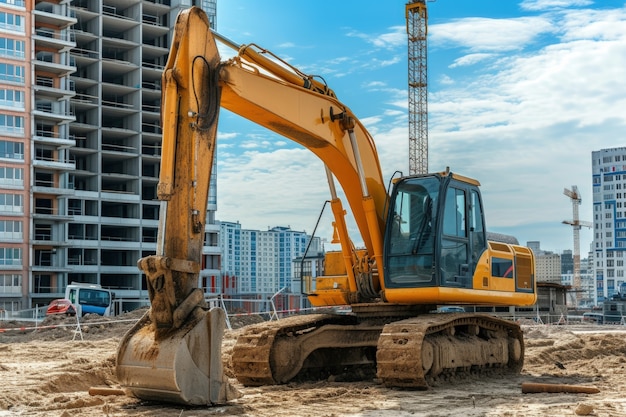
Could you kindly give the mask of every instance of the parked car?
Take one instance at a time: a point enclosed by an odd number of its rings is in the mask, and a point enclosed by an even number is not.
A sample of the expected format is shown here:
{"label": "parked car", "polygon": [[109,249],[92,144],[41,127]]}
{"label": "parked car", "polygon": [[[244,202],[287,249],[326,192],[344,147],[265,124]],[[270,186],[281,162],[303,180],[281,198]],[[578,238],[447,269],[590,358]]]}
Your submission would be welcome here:
{"label": "parked car", "polygon": [[49,305],[46,312],[46,315],[53,315],[64,314],[70,316],[76,315],[76,309],[68,299],[54,299]]}

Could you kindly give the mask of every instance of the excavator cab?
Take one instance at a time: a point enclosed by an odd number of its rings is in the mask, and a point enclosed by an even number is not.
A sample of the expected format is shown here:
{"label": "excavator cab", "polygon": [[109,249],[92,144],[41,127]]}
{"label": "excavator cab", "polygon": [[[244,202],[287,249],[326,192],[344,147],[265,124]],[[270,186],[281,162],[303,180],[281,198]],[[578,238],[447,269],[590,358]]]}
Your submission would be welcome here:
{"label": "excavator cab", "polygon": [[384,242],[384,276],[385,298],[389,301],[416,303],[421,302],[444,304],[449,303],[471,304],[485,302],[505,305],[534,303],[534,260],[531,251],[526,248],[501,242],[488,242],[478,181],[451,172],[403,177],[397,181],[392,192]]}

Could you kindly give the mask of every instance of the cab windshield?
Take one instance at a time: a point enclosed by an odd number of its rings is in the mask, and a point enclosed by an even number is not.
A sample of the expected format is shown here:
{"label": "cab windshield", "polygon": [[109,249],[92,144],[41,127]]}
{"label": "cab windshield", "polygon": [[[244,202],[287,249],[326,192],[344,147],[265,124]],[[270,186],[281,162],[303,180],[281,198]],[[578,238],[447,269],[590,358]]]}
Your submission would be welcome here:
{"label": "cab windshield", "polygon": [[388,261],[387,265],[386,278],[392,286],[404,286],[413,284],[431,282],[433,278],[434,239],[436,210],[440,184],[438,179],[433,177],[419,177],[405,180],[397,185],[397,190],[392,204],[386,251]]}

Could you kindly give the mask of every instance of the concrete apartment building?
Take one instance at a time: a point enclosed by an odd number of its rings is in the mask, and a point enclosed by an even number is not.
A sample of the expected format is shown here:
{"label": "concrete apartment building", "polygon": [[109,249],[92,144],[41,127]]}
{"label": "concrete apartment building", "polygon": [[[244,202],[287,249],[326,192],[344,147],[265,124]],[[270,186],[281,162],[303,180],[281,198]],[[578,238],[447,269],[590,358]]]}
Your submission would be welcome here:
{"label": "concrete apartment building", "polygon": [[533,252],[535,256],[536,270],[536,278],[537,282],[542,282],[561,283],[561,255],[549,251],[545,251],[540,248],[540,241],[530,241],[526,244]]}
{"label": "concrete apartment building", "polygon": [[[73,281],[96,283],[114,289],[117,296],[128,300],[146,298],[145,280],[135,264],[139,258],[155,252],[159,206],[156,193],[159,172],[161,135],[160,126],[161,74],[168,55],[173,26],[178,12],[195,4],[203,7],[215,26],[216,0],[193,1],[189,0],[0,0],[0,309],[17,310],[48,303],[52,299],[62,297],[65,286]],[[212,177],[203,254],[203,267],[199,285],[209,292],[210,283],[219,273],[218,227],[215,223],[216,181]],[[134,308],[130,301],[124,309]]]}
{"label": "concrete apartment building", "polygon": [[624,264],[626,249],[626,147],[597,150],[592,152],[593,208],[593,228],[594,234],[593,245],[595,277],[598,304],[610,299],[613,295],[617,293],[621,283],[626,282],[625,273],[626,268]]}
{"label": "concrete apartment building", "polygon": [[[31,14],[30,6],[23,0],[0,0],[0,308],[7,309],[21,308],[23,301],[27,299],[29,278],[28,267],[32,258],[31,250],[39,251],[40,246],[29,245],[33,225],[30,220],[32,203],[40,197],[39,193],[31,195],[31,182],[33,166],[58,162],[63,165],[60,158],[46,160],[44,156],[48,150],[58,156],[64,152],[54,145],[45,147],[43,143],[37,140],[31,128],[33,118],[35,122],[48,114],[34,105],[36,98],[31,88],[34,76],[47,84],[49,89],[57,92],[64,89],[58,75],[63,73],[61,68],[54,68],[53,62],[48,62],[50,56],[57,55],[61,61],[64,38],[67,39],[67,27],[74,22],[68,17],[42,22],[45,12]],[[51,31],[58,34],[57,38],[52,37],[48,43],[43,38]],[[35,28],[41,28],[38,32],[45,36],[35,35]],[[32,213],[33,223],[39,213]],[[52,214],[53,207],[48,211]],[[37,237],[33,232],[33,239]]]}
{"label": "concrete apartment building", "polygon": [[[302,258],[312,237],[305,232],[292,230],[288,227],[273,227],[266,231],[243,229],[240,223],[228,222],[220,222],[220,230],[222,253],[222,276],[225,282],[223,287],[228,287],[227,293],[241,297],[258,296],[270,296],[282,290],[288,292],[299,293],[299,288],[294,288],[293,283],[299,280],[299,276],[300,267],[293,261]],[[303,270],[313,274],[319,272],[317,260],[323,252],[322,242],[319,237],[315,237],[312,241],[305,259],[306,264]]]}

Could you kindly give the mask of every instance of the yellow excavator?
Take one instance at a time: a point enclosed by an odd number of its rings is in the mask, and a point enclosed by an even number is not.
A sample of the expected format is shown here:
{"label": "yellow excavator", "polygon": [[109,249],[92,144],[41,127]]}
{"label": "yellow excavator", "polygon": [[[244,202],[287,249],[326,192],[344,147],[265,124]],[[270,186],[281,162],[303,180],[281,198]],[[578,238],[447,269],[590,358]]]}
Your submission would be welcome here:
{"label": "yellow excavator", "polygon": [[[313,307],[351,306],[349,314],[313,314],[296,316],[248,327],[238,338],[231,359],[236,378],[244,385],[280,384],[299,379],[327,377],[351,369],[373,369],[374,374],[385,386],[423,388],[451,375],[497,371],[519,372],[523,364],[524,344],[521,328],[514,322],[479,313],[436,313],[438,306],[455,305],[516,306],[533,305],[536,300],[533,252],[524,246],[488,239],[478,181],[448,171],[393,179],[390,191],[385,188],[374,140],[352,112],[319,77],[311,77],[255,44],[239,46],[211,31],[206,14],[194,6],[178,15],[169,57],[162,78],[162,109],[163,143],[158,196],[161,201],[157,254],[140,259],[138,265],[146,274],[151,309],[124,337],[118,350],[116,369],[119,382],[139,398],[188,404],[219,404],[237,396],[223,372],[221,350],[225,311],[206,307],[202,290],[197,287],[202,251],[207,197],[215,147],[219,110],[223,107],[302,145],[320,158],[325,166],[336,235],[342,250],[325,254],[324,275],[308,281],[305,291]],[[364,244],[358,249],[349,236],[343,199],[347,202]],[[221,61],[215,39],[239,51],[235,57]],[[334,181],[340,184],[344,195],[340,198]]]}

